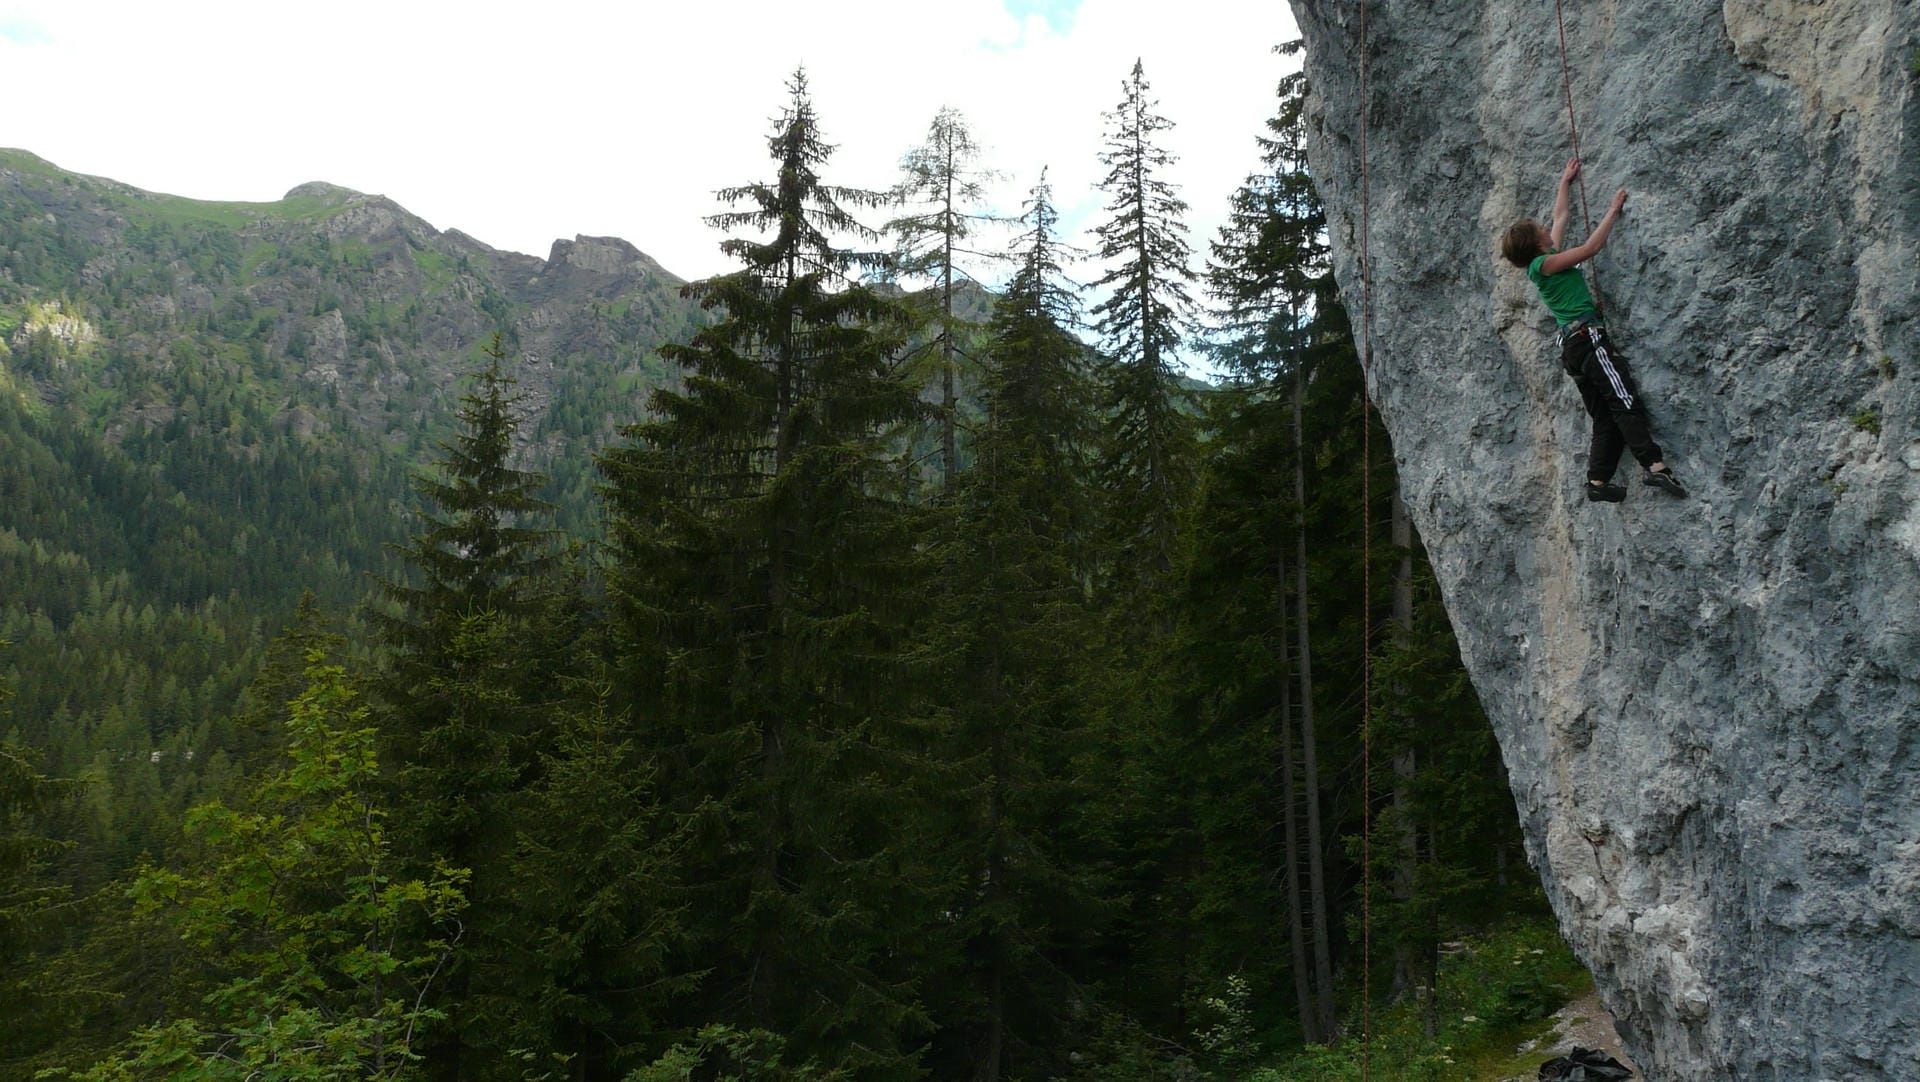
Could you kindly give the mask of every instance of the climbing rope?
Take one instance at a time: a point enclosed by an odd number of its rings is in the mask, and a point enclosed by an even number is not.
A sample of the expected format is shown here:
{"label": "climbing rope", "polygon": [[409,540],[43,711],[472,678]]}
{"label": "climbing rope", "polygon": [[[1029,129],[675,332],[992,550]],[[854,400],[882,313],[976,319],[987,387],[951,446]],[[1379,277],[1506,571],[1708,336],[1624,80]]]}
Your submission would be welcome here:
{"label": "climbing rope", "polygon": [[[1584,180],[1585,174],[1571,86],[1570,67],[1568,62],[1562,0],[1554,0],[1558,33],[1559,60],[1563,78],[1563,86],[1574,158],[1581,162],[1581,170],[1577,175],[1584,234],[1590,237],[1592,229]],[[1597,260],[1589,260],[1588,271],[1596,306],[1604,311],[1597,269]]]}
{"label": "climbing rope", "polygon": [[1362,341],[1359,355],[1362,368],[1362,546],[1363,592],[1361,626],[1363,665],[1362,728],[1362,805],[1363,813],[1362,862],[1363,868],[1361,1077],[1363,1082],[1370,1080],[1371,1024],[1371,918],[1372,868],[1370,851],[1371,833],[1371,409],[1369,380],[1373,339],[1371,321],[1370,210],[1370,179],[1368,156],[1369,61],[1367,43],[1367,1],[1359,0],[1359,91],[1360,113],[1358,149],[1361,181],[1361,218],[1358,251],[1361,274],[1361,311]]}

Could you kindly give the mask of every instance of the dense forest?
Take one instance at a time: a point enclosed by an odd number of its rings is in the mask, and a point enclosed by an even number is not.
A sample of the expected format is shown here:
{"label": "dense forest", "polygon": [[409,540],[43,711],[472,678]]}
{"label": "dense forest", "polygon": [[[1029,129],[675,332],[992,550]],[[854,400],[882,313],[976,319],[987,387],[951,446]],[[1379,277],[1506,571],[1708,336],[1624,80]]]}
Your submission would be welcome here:
{"label": "dense forest", "polygon": [[[767,138],[767,173],[719,193],[732,273],[684,285],[627,250],[610,278],[573,248],[537,265],[315,187],[265,211],[139,201],[5,158],[42,196],[0,201],[0,735],[0,1073],[75,1079],[1269,1079],[1354,1077],[1361,1047],[1387,1078],[1459,1078],[1468,1045],[1521,1033],[1577,983],[1523,856],[1503,770],[1397,490],[1386,435],[1372,419],[1303,149],[1304,78],[1288,75],[1228,223],[1195,260],[1150,84],[1136,63],[1107,119],[1097,251],[1067,246],[1043,172],[1016,219],[983,205],[984,150],[959,112],[942,110],[884,190],[844,186],[800,72]],[[1184,374],[1202,356],[1223,376],[1205,385]]]}

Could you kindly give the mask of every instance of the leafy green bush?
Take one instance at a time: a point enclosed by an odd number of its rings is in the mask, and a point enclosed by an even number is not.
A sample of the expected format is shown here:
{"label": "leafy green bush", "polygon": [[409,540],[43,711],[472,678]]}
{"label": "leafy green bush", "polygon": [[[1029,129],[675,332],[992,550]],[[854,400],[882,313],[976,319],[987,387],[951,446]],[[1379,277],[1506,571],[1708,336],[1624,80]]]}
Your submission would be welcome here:
{"label": "leafy green bush", "polygon": [[1206,998],[1202,1004],[1202,1017],[1212,1023],[1194,1033],[1195,1040],[1218,1071],[1227,1072],[1241,1071],[1253,1058],[1257,1052],[1251,1012],[1251,987],[1245,978],[1235,975],[1228,977],[1226,989],[1221,995]]}
{"label": "leafy green bush", "polygon": [[373,730],[367,709],[339,666],[326,665],[316,649],[305,672],[309,687],[289,702],[285,762],[236,808],[214,801],[191,810],[185,830],[199,845],[199,859],[172,867],[144,867],[129,892],[140,912],[156,914],[197,950],[218,980],[196,1016],[141,1027],[120,1051],[83,1072],[51,1071],[42,1077],[117,1082],[161,1078],[221,1082],[266,1078],[296,1082],[399,1081],[412,1076],[419,1032],[441,1016],[424,1005],[459,935],[466,870],[441,868],[427,879],[402,879],[388,834]]}
{"label": "leafy green bush", "polygon": [[[1459,942],[1442,961],[1433,1009],[1438,1025],[1430,1037],[1425,1030],[1422,1004],[1409,1001],[1375,1007],[1369,1055],[1371,1076],[1405,1082],[1454,1082],[1513,1074],[1538,1063],[1515,1063],[1515,1046],[1547,1030],[1546,1017],[1590,987],[1590,979],[1547,920],[1515,924]],[[1361,1078],[1362,1047],[1357,1035],[1333,1045],[1308,1048],[1250,1073],[1213,1075],[1225,1082],[1344,1082]],[[1352,1028],[1357,1029],[1357,1003],[1346,1011]]]}
{"label": "leafy green bush", "polygon": [[1538,969],[1526,968],[1487,989],[1476,1014],[1492,1025],[1501,1025],[1530,1021],[1548,1016],[1560,1005],[1560,990],[1550,984]]}
{"label": "leafy green bush", "polygon": [[721,1082],[838,1082],[846,1077],[842,1072],[823,1070],[810,1063],[796,1066],[784,1063],[784,1042],[777,1036],[760,1030],[742,1031],[722,1024],[703,1028],[692,1043],[676,1045],[655,1062],[628,1075],[626,1082],[682,1082],[696,1077]]}

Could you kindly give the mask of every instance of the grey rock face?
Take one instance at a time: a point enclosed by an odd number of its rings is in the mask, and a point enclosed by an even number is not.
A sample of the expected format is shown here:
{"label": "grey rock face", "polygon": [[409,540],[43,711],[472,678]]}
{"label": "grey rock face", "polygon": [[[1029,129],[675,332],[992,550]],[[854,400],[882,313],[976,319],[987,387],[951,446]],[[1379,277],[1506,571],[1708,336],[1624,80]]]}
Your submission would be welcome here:
{"label": "grey rock face", "polygon": [[658,277],[678,285],[681,281],[669,274],[657,262],[624,239],[608,237],[591,237],[578,235],[571,241],[561,239],[554,242],[548,262],[550,268],[570,267],[602,275],[637,275]]}
{"label": "grey rock face", "polygon": [[[1920,1080],[1920,400],[1920,4],[1912,0],[1567,0],[1568,54],[1595,221],[1616,186],[1632,194],[1597,273],[1617,340],[1632,359],[1659,439],[1695,497],[1673,502],[1631,479],[1627,503],[1601,506],[1580,498],[1589,423],[1554,354],[1548,317],[1522,273],[1498,259],[1497,234],[1523,214],[1545,219],[1570,146],[1552,4],[1537,0],[1371,0],[1368,10],[1375,400],[1392,434],[1409,505],[1434,560],[1470,671],[1498,732],[1531,853],[1568,939],[1591,967],[1639,1065],[1654,1079]],[[1358,10],[1354,0],[1294,0],[1314,89],[1310,158],[1327,205],[1344,299],[1359,313]]]}

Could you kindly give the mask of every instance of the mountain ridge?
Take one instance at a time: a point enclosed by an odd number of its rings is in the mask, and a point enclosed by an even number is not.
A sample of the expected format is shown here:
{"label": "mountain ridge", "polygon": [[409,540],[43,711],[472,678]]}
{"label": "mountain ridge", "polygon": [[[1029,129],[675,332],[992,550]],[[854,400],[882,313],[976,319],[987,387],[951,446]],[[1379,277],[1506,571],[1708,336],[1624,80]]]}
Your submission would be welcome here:
{"label": "mountain ridge", "polygon": [[[579,236],[555,239],[547,259],[493,247],[457,229],[441,230],[390,198],[318,180],[295,185],[279,202],[257,203],[188,199],[65,170],[26,150],[0,148],[0,197],[13,205],[0,278],[0,319],[21,327],[26,304],[61,295],[125,354],[150,354],[196,322],[207,323],[235,307],[274,310],[261,353],[310,363],[268,381],[289,406],[317,407],[299,387],[339,388],[343,374],[367,372],[373,401],[390,406],[397,387],[424,379],[449,392],[474,344],[496,329],[519,341],[532,359],[521,374],[540,407],[552,402],[557,363],[572,358],[575,376],[590,357],[635,363],[641,359],[624,341],[647,353],[697,320],[694,307],[676,296],[684,281],[624,238]],[[406,403],[413,426],[444,424],[451,406]],[[23,247],[54,258],[31,275],[17,265]],[[598,424],[570,436],[611,435],[616,423],[609,410]],[[36,373],[42,397],[56,390],[43,373]],[[638,303],[646,317],[625,319]]]}
{"label": "mountain ridge", "polygon": [[522,257],[546,264],[559,260],[562,247],[585,242],[609,243],[632,251],[636,262],[680,285],[687,281],[625,238],[582,234],[554,239],[546,258],[512,249],[496,247],[457,227],[438,228],[391,197],[382,193],[366,192],[325,180],[310,180],[292,186],[278,200],[266,201],[204,199],[147,189],[110,177],[69,170],[23,147],[0,147],[0,176],[12,170],[59,176],[98,185],[122,196],[146,203],[155,210],[206,218],[211,221],[230,221],[233,214],[263,217],[320,217],[325,209],[341,211],[358,204],[377,204],[398,212],[432,234],[500,256]]}

